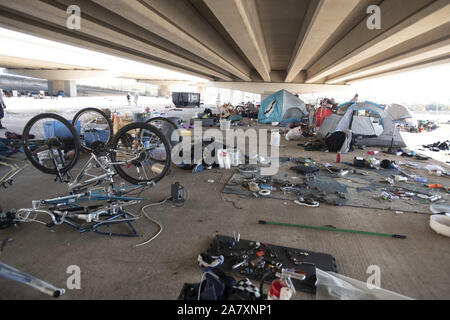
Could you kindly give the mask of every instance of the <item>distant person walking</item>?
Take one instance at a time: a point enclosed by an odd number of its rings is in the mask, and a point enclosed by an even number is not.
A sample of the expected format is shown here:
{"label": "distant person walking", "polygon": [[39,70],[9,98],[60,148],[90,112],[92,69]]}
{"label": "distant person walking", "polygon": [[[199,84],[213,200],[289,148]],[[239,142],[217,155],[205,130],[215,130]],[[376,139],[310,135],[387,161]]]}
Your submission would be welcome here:
{"label": "distant person walking", "polygon": [[138,105],[139,94],[136,92],[134,96],[134,100],[135,106],[139,106]]}
{"label": "distant person walking", "polygon": [[3,91],[4,90],[0,89],[0,129],[7,129],[2,125],[1,121],[4,116],[4,109],[6,109],[6,106],[3,97]]}
{"label": "distant person walking", "polygon": [[127,100],[129,107],[131,104],[131,97],[130,93],[127,93],[127,97],[126,95],[127,99]]}

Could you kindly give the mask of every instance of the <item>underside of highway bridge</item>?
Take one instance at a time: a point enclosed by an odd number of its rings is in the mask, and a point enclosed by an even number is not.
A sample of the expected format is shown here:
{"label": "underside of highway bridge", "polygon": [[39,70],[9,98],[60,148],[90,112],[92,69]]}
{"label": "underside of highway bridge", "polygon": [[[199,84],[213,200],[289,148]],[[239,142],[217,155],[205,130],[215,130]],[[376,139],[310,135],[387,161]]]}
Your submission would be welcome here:
{"label": "underside of highway bridge", "polygon": [[[446,0],[302,0],[227,0],[49,0],[0,0],[0,26],[44,38],[174,70],[203,78],[212,82],[213,86],[243,90],[263,94],[283,88],[300,93],[328,91],[348,83],[414,68],[450,62],[450,2]],[[67,9],[74,4],[80,8],[80,28],[68,29],[68,22],[75,13]],[[16,69],[9,73],[28,75],[33,74],[33,65],[22,70],[16,65],[2,66]],[[55,77],[51,80],[72,80],[74,76],[66,79]],[[370,25],[375,21],[379,23],[378,27]]]}

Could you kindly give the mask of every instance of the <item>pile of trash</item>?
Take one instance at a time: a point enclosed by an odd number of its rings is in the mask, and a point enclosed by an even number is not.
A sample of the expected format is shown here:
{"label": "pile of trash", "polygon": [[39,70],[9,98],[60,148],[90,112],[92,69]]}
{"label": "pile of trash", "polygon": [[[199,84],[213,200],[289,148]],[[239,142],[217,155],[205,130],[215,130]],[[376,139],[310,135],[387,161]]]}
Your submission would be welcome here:
{"label": "pile of trash", "polygon": [[445,140],[447,141],[441,142],[439,141],[435,143],[427,145],[423,145],[423,147],[432,150],[430,151],[438,152],[446,150],[450,150],[450,142],[449,140]]}

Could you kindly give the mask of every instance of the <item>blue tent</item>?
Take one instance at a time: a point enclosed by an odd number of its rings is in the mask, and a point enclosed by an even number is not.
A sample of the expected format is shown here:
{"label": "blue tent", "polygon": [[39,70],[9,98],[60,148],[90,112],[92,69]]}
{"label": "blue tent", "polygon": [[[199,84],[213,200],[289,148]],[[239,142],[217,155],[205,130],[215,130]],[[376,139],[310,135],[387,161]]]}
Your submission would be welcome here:
{"label": "blue tent", "polygon": [[300,122],[307,113],[304,102],[297,97],[291,93],[285,90],[281,90],[271,95],[262,101],[260,109],[258,116],[258,122],[261,123],[267,124],[275,122]]}

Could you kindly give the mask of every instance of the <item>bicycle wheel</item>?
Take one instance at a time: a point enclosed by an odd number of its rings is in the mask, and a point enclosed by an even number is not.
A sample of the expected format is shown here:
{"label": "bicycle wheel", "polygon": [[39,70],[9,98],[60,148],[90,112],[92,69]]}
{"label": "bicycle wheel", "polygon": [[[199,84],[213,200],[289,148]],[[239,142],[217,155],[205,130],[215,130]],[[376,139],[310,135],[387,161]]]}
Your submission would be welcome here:
{"label": "bicycle wheel", "polygon": [[96,142],[100,142],[105,145],[109,143],[112,138],[113,134],[113,125],[109,117],[102,111],[98,109],[94,108],[86,108],[79,111],[74,117],[71,123],[80,128],[80,136],[81,150],[84,152],[92,152]]}
{"label": "bicycle wheel", "polygon": [[171,148],[169,143],[162,133],[156,128],[150,124],[136,122],[138,123],[132,123],[121,128],[113,138],[109,148],[116,172],[125,180],[133,184],[136,184],[160,181],[167,173],[171,165]]}
{"label": "bicycle wheel", "polygon": [[152,125],[162,132],[165,137],[170,143],[171,147],[175,146],[176,145],[182,141],[182,137],[179,131],[177,130],[179,129],[177,125],[171,120],[167,118],[161,117],[153,117],[145,122],[151,125]]}
{"label": "bicycle wheel", "polygon": [[69,170],[75,165],[79,158],[80,152],[80,145],[79,136],[75,128],[71,125],[69,121],[58,115],[49,113],[45,113],[34,117],[28,121],[23,130],[22,144],[27,158],[35,168],[45,173],[52,174],[57,174],[58,170],[63,173]]}

